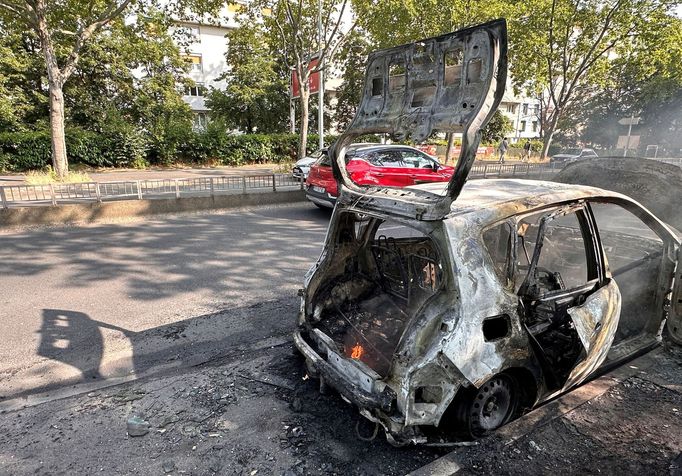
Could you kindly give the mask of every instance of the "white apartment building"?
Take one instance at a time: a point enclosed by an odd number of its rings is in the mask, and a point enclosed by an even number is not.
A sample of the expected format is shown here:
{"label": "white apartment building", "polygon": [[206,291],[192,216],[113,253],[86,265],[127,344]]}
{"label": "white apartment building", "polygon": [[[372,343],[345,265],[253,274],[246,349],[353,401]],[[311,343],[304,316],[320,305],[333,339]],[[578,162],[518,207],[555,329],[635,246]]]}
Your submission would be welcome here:
{"label": "white apartment building", "polygon": [[189,76],[195,83],[194,87],[189,88],[183,98],[190,106],[195,115],[195,127],[204,128],[208,119],[209,110],[206,106],[204,96],[209,87],[218,88],[224,88],[226,83],[218,78],[225,73],[227,69],[225,56],[228,48],[226,34],[237,26],[235,18],[239,5],[231,4],[224,7],[220,15],[220,20],[207,23],[183,21],[177,22],[178,26],[189,30],[193,40],[187,49],[187,59],[191,64]]}
{"label": "white apartment building", "polygon": [[532,139],[540,137],[540,125],[541,103],[539,99],[521,95],[516,95],[513,90],[511,84],[507,84],[506,91],[500,104],[499,111],[512,121],[513,129],[510,138],[513,142],[517,142],[522,139]]}
{"label": "white apartment building", "polygon": [[[205,94],[209,87],[220,89],[226,86],[225,81],[218,79],[227,71],[226,56],[228,45],[226,36],[229,31],[238,27],[235,18],[241,6],[237,4],[230,4],[222,8],[219,16],[220,20],[211,19],[210,22],[204,23],[197,21],[177,21],[178,26],[189,30],[193,39],[187,50],[187,59],[191,64],[189,75],[196,85],[188,89],[183,98],[190,106],[195,115],[195,128],[205,128],[211,112],[205,103]],[[334,106],[335,92],[341,84],[341,80],[336,73],[325,79],[325,94],[329,94]],[[310,102],[316,100],[316,96]]]}

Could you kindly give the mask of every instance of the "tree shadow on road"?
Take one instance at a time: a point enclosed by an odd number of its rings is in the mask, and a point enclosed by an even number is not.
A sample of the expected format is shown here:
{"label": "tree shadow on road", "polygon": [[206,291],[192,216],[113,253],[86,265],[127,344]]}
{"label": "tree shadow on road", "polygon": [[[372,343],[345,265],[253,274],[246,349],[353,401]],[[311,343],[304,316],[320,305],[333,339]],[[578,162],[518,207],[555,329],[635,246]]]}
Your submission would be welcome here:
{"label": "tree shadow on road", "polygon": [[[72,367],[80,371],[80,376],[62,379],[49,375],[44,376],[43,382],[14,392],[10,390],[2,393],[0,401],[25,397],[55,390],[66,386],[131,375],[144,376],[169,367],[180,368],[197,365],[242,352],[272,339],[288,338],[294,326],[299,301],[294,295],[198,316],[137,332],[93,319],[87,313],[61,309],[43,309],[37,354],[54,362]],[[103,330],[118,331],[128,342],[131,352],[117,359],[106,359]],[[283,314],[291,318],[282,318]]]}

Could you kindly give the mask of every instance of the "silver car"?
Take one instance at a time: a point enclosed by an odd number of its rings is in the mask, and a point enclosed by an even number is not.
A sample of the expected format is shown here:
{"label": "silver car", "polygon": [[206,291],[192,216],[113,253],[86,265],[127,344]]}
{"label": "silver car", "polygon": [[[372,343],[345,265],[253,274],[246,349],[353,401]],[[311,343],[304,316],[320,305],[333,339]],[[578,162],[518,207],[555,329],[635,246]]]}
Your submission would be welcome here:
{"label": "silver car", "polygon": [[581,159],[598,158],[597,153],[593,149],[585,148],[576,148],[572,149],[567,149],[563,150],[559,153],[554,155],[550,158],[550,163],[558,165],[566,165]]}
{"label": "silver car", "polygon": [[[589,187],[522,180],[485,180],[466,182],[483,127],[495,111],[503,95],[506,78],[506,24],[501,20],[369,55],[363,101],[352,124],[329,151],[340,191],[320,258],[306,274],[294,342],[306,361],[309,373],[356,405],[362,415],[384,429],[389,441],[397,446],[412,443],[443,444],[464,437],[482,437],[532,408],[661,343],[662,333],[682,344],[682,278],[680,271],[680,240],[671,229],[635,201],[616,193]],[[463,146],[452,180],[447,184],[425,184],[403,189],[354,185],[345,170],[344,152],[355,136],[384,131],[419,143],[434,131],[463,132]],[[409,65],[401,79],[391,74],[392,64]]]}
{"label": "silver car", "polygon": [[327,149],[322,149],[314,152],[307,156],[303,158],[298,160],[294,165],[292,169],[292,176],[300,180],[305,180],[309,174],[310,168],[320,157],[327,154]]}

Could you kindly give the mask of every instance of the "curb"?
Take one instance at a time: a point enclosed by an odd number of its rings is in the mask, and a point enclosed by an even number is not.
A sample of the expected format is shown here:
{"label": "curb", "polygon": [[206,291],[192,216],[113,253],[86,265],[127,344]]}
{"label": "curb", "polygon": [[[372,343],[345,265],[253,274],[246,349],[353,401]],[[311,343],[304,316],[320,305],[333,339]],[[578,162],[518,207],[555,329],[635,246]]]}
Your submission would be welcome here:
{"label": "curb", "polygon": [[305,192],[300,190],[274,192],[218,195],[201,197],[190,197],[132,200],[83,203],[44,207],[23,207],[0,209],[0,229],[36,225],[91,223],[127,218],[172,213],[235,208],[251,206],[291,203],[305,200]]}
{"label": "curb", "polygon": [[[661,352],[659,348],[629,362],[579,387],[560,397],[545,404],[514,421],[504,426],[493,434],[490,438],[497,438],[505,441],[504,446],[511,444],[535,430],[548,424],[554,420],[560,418],[584,404],[604,394],[627,379],[652,366],[655,362],[656,356]],[[455,450],[407,474],[406,476],[448,476],[456,474],[461,470],[465,469],[459,461],[460,450]]]}

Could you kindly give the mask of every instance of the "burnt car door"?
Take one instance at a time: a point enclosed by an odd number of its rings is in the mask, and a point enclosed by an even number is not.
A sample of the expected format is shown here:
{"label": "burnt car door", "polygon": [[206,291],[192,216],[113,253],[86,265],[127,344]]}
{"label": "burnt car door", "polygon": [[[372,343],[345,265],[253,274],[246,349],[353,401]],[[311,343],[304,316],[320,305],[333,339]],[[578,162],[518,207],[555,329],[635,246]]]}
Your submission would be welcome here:
{"label": "burnt car door", "polygon": [[603,363],[607,356],[615,335],[620,314],[621,295],[616,282],[606,278],[599,248],[598,238],[591,216],[581,202],[550,211],[524,216],[517,223],[516,257],[514,274],[519,298],[519,314],[530,338],[531,345],[542,368],[548,391],[547,398],[564,391],[584,380]]}
{"label": "burnt car door", "polygon": [[680,324],[682,294],[680,290],[682,281],[679,260],[679,240],[673,231],[640,206],[625,199],[591,199],[589,205],[598,231],[608,274],[618,285],[623,297],[623,302],[619,327],[608,360],[614,363],[627,358],[634,352],[645,350],[658,344],[661,338],[662,322],[667,316],[667,325],[670,337],[677,343],[682,343],[682,328]]}
{"label": "burnt car door", "polygon": [[[351,124],[330,149],[334,171],[341,192],[337,204],[351,208],[358,204],[365,210],[376,210],[423,220],[439,220],[450,212],[450,206],[460,193],[475,159],[482,129],[492,117],[503,96],[507,75],[507,32],[505,20],[501,19],[440,36],[374,52],[369,55],[362,100]],[[440,193],[417,189],[399,189],[382,186],[361,186],[354,182],[346,167],[345,154],[353,139],[366,134],[387,134],[399,141],[409,139],[418,144],[435,132],[450,133],[462,133],[462,147],[453,175]]]}

